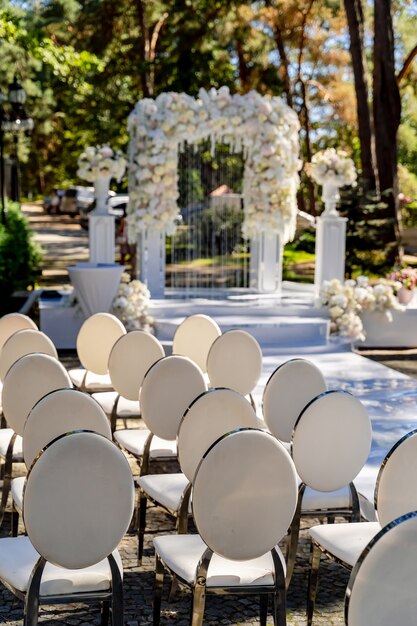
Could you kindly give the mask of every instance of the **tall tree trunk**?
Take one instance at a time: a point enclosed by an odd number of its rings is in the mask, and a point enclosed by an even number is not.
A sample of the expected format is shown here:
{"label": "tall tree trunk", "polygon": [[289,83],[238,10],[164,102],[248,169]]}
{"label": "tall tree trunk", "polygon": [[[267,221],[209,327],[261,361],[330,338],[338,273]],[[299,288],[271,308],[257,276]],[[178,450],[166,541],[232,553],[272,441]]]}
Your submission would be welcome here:
{"label": "tall tree trunk", "polygon": [[361,159],[362,175],[365,189],[374,191],[376,184],[374,162],[372,151],[372,130],[371,115],[368,100],[368,88],[364,55],[364,17],[362,4],[362,0],[344,0],[345,9],[347,17],[350,40],[350,51],[354,76],[357,109],[358,127],[361,150]]}
{"label": "tall tree trunk", "polygon": [[149,78],[147,69],[148,63],[148,49],[149,45],[148,40],[148,30],[146,24],[144,4],[142,0],[136,0],[136,8],[140,30],[140,35],[138,43],[139,45],[139,56],[140,60],[139,73],[141,82],[142,92],[143,92],[142,97],[146,98],[150,97]]}
{"label": "tall tree trunk", "polygon": [[374,5],[375,12],[374,19],[374,64],[373,87],[373,108],[375,135],[376,158],[378,171],[378,186],[383,200],[387,205],[386,213],[391,224],[391,245],[389,253],[390,258],[393,262],[398,261],[400,252],[399,245],[400,227],[401,223],[398,199],[397,156],[397,133],[401,116],[401,102],[395,70],[394,59],[394,42],[391,9],[391,0],[375,0]]}

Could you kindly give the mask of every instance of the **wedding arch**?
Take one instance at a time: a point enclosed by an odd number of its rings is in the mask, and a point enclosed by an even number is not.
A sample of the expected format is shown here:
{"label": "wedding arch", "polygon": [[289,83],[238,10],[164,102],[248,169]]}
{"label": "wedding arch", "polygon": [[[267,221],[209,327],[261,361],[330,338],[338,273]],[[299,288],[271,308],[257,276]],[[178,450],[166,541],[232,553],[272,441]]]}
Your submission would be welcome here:
{"label": "wedding arch", "polygon": [[[128,228],[130,241],[135,242],[138,238],[155,243],[174,231],[178,213],[178,155],[185,143],[194,145],[206,139],[210,139],[213,152],[216,144],[227,144],[233,152],[243,152],[244,160],[243,191],[243,205],[244,211],[243,234],[253,242],[278,237],[280,247],[294,237],[297,208],[296,196],[299,183],[299,124],[297,116],[279,97],[263,96],[253,90],[246,95],[231,94],[226,86],[219,89],[200,90],[197,99],[183,93],[162,93],[155,99],[140,99],[129,117],[130,149]],[[162,265],[159,258],[156,265]],[[147,264],[151,260],[148,253]]]}

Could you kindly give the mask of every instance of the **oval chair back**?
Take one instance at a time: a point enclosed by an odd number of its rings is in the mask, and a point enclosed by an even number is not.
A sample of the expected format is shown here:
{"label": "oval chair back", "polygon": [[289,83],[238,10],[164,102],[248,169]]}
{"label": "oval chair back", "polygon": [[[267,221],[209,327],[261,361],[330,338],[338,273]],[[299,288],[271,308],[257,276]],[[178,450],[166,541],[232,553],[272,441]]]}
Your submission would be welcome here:
{"label": "oval chair back", "polygon": [[107,313],[98,313],[87,318],[81,327],[77,336],[76,346],[78,357],[83,367],[87,370],[99,375],[105,375],[108,371],[108,362],[111,350],[116,341],[127,332],[121,321],[114,315]]}
{"label": "oval chair back", "polygon": [[137,401],[139,396],[139,391],[146,373],[155,362],[165,356],[164,349],[159,341],[152,335],[142,330],[136,330],[123,335],[116,341],[111,350],[108,362],[108,368],[111,381],[114,388],[119,395],[133,401]]}
{"label": "oval chair back", "polygon": [[179,325],[174,333],[172,350],[175,355],[187,356],[199,366],[205,374],[207,371],[207,362],[208,354],[213,343],[222,334],[219,326],[212,318],[207,315],[201,314],[195,314],[184,319]]}
{"label": "oval chair back", "polygon": [[132,517],[134,501],[134,488],[131,470],[125,457],[118,447],[100,434],[84,431],[76,431],[62,436],[47,446],[38,457],[28,473],[23,502],[23,515],[26,529],[33,546],[46,561],[68,569],[81,569],[95,564],[108,556],[116,549],[127,530]]}
{"label": "oval chair back", "polygon": [[268,380],[263,393],[262,406],[263,416],[268,428],[272,434],[282,441],[290,442],[295,424],[300,414],[307,404],[316,397],[327,390],[327,385],[323,375],[318,367],[306,359],[297,358],[289,360],[277,367]]}
{"label": "oval chair back", "polygon": [[[240,394],[230,389],[210,389],[195,400],[186,411],[179,426],[177,439],[178,451],[178,458],[182,471],[190,482],[192,482],[199,463],[207,450],[223,435],[238,428],[257,428],[258,424],[255,412],[251,404]],[[249,459],[244,459],[243,463],[252,461]]]}
{"label": "oval chair back", "polygon": [[415,557],[417,549],[417,512],[414,511],[394,520],[384,527],[370,542],[362,553],[352,570],[347,589],[345,604],[345,622],[347,626],[390,626],[397,624],[403,626],[415,626],[417,610],[417,596],[415,592],[417,584],[417,561]]}
{"label": "oval chair back", "polygon": [[386,456],[380,468],[377,479],[375,491],[375,507],[380,525],[385,526],[395,519],[411,511],[417,510],[417,495],[416,491],[417,473],[417,429],[402,437],[391,449]]}
{"label": "oval chair back", "polygon": [[27,416],[37,402],[44,396],[54,390],[64,388],[71,388],[72,384],[68,374],[63,365],[51,355],[33,353],[22,357],[12,365],[5,377],[2,394],[4,415],[9,425],[18,435],[22,435]]}
{"label": "oval chair back", "polygon": [[294,465],[284,446],[270,434],[259,430],[250,429],[232,432],[225,436],[209,449],[201,461],[195,475],[193,483],[193,515],[199,534],[210,549],[225,558],[235,560],[245,560],[254,559],[273,549],[287,531],[295,510],[297,498],[297,478]]}
{"label": "oval chair back", "polygon": [[20,313],[10,313],[5,315],[0,318],[0,349],[1,349],[6,340],[13,334],[18,331],[25,329],[32,329],[37,330],[38,328],[31,318],[27,316]]}
{"label": "oval chair back", "polygon": [[229,330],[215,340],[210,349],[207,360],[207,370],[211,387],[226,387],[234,390],[245,396],[250,394],[258,382],[262,372],[262,351],[256,339],[246,331],[240,330]]}
{"label": "oval chair back", "polygon": [[327,391],[311,401],[302,412],[296,423],[292,438],[292,456],[300,478],[308,486],[318,491],[327,492],[335,491],[349,484],[361,470],[370,452],[372,433],[370,418],[365,408],[357,398],[345,391]]}
{"label": "oval chair back", "polygon": [[175,440],[181,419],[185,411],[195,398],[207,390],[207,385],[202,371],[190,358],[174,355],[165,357],[153,364],[144,377],[140,393],[140,403],[142,417],[148,429],[155,435],[166,440]]}
{"label": "oval chair back", "polygon": [[45,334],[38,330],[32,329],[23,329],[10,336],[4,344],[0,351],[0,380],[3,381],[10,367],[21,357],[32,353],[40,353],[47,354],[58,359],[58,353],[51,339]]}
{"label": "oval chair back", "polygon": [[30,412],[24,426],[23,435],[23,454],[25,465],[29,469],[37,455],[47,444],[63,434],[78,429],[94,431],[110,440],[112,438],[109,420],[100,405],[89,395],[74,389],[58,389],[46,395],[37,402]]}

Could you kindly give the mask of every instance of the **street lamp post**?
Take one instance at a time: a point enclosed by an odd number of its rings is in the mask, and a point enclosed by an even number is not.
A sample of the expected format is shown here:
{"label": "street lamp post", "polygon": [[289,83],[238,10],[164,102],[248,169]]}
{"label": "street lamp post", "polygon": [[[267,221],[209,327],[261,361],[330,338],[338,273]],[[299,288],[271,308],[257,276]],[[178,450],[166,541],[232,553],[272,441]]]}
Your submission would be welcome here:
{"label": "street lamp post", "polygon": [[26,103],[26,92],[17,80],[15,75],[13,82],[9,85],[8,92],[8,96],[9,110],[6,112],[3,105],[4,100],[0,93],[0,173],[1,179],[0,183],[1,205],[1,220],[4,225],[6,222],[5,199],[5,182],[4,159],[4,132],[12,132],[13,136],[13,159],[11,177],[11,199],[20,202],[19,166],[18,168],[18,135],[20,131],[29,132],[33,129],[33,120],[27,115],[23,105]]}

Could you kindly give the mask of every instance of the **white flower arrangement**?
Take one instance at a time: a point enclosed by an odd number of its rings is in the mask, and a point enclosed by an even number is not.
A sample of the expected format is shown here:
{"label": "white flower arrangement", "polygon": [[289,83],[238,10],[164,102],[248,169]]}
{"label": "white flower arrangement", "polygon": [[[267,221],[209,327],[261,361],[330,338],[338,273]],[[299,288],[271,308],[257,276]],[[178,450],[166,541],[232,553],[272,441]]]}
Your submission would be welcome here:
{"label": "white flower arrangement", "polygon": [[208,91],[200,89],[198,100],[184,93],[162,93],[155,99],[141,99],[129,117],[128,126],[130,132],[129,239],[135,241],[139,232],[153,229],[162,230],[169,234],[173,232],[178,214],[178,154],[184,143],[195,144],[210,137],[213,151],[216,143],[227,143],[234,152],[243,151],[245,159],[243,192],[245,215],[243,230],[247,237],[266,231],[279,233],[284,243],[293,238],[295,230],[297,203],[296,195],[299,184],[299,123],[296,114],[278,97],[262,96],[254,91],[244,95],[231,95],[227,87]]}
{"label": "white flower arrangement", "polygon": [[139,280],[131,280],[130,275],[125,272],[122,275],[118,291],[112,303],[112,313],[122,321],[128,331],[135,330],[151,330],[153,323],[153,319],[148,313],[148,308],[150,300],[150,293],[146,286]]}
{"label": "white flower arrangement", "polygon": [[306,172],[314,181],[320,185],[332,185],[337,188],[342,187],[347,185],[356,186],[357,175],[354,163],[347,153],[341,150],[337,150],[333,148],[330,148],[316,153],[312,158],[311,162],[306,165]]}
{"label": "white flower arrangement", "polygon": [[78,167],[77,174],[80,178],[89,182],[93,182],[100,177],[106,177],[115,178],[119,183],[126,171],[127,161],[122,152],[118,150],[114,151],[109,145],[102,145],[102,146],[88,147],[82,152],[78,159]]}
{"label": "white flower arrangement", "polygon": [[382,282],[374,285],[370,285],[367,277],[361,276],[354,280],[346,280],[342,283],[339,279],[323,282],[320,295],[321,303],[328,308],[331,321],[331,333],[354,340],[364,341],[365,336],[360,314],[365,311],[379,311],[385,314],[388,321],[392,321],[392,310],[404,311],[404,307],[398,302],[391,285]]}

